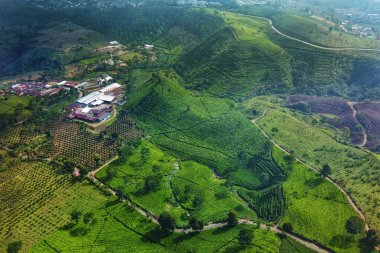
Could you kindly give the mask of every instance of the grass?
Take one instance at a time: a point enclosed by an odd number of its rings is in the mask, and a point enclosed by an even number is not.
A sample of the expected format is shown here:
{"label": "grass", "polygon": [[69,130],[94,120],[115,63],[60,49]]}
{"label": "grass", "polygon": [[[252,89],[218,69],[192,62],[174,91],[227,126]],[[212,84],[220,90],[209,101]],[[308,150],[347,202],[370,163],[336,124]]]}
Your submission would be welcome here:
{"label": "grass", "polygon": [[312,253],[316,252],[304,246],[290,237],[288,237],[286,238],[281,240],[281,242],[280,253],[291,253],[295,252],[304,253]]}
{"label": "grass", "polygon": [[129,51],[123,54],[118,56],[120,59],[121,60],[126,62],[134,60],[136,57],[139,60],[141,60],[143,57],[140,53],[131,51]]}
{"label": "grass", "polygon": [[[321,131],[317,128],[307,124],[293,117],[288,113],[277,110],[270,110],[267,115],[257,122],[275,141],[292,153],[309,164],[319,169],[325,164],[329,164],[332,169],[332,177],[339,182],[354,199],[364,211],[367,217],[369,224],[375,228],[379,228],[379,223],[377,203],[379,200],[378,188],[376,183],[379,179],[376,170],[378,167],[378,160],[370,154],[356,148],[338,143],[329,136]],[[277,132],[270,131],[275,127],[280,131]]]}
{"label": "grass", "polygon": [[8,118],[9,118],[9,121],[14,120],[17,122],[20,121],[30,118],[32,115],[32,111],[28,109],[28,106],[33,99],[34,101],[34,97],[22,96],[8,96],[5,98],[1,98],[0,101],[0,113],[1,117]]}
{"label": "grass", "polygon": [[[288,177],[283,186],[287,202],[287,207],[281,224],[291,223],[293,227],[294,232],[312,240],[316,241],[331,248],[337,252],[359,252],[358,240],[362,238],[364,234],[353,237],[346,231],[345,224],[350,217],[357,215],[348,202],[346,198],[335,186],[324,179],[319,175],[307,168],[302,163],[294,162],[288,170]],[[274,150],[274,158],[282,167],[287,168],[288,166],[284,159],[285,153],[276,147]],[[346,238],[347,244],[342,246],[339,242],[342,238]]]}
{"label": "grass", "polygon": [[80,63],[85,65],[89,65],[101,62],[102,61],[107,59],[108,57],[108,55],[104,55],[103,54],[89,58],[80,60]]}

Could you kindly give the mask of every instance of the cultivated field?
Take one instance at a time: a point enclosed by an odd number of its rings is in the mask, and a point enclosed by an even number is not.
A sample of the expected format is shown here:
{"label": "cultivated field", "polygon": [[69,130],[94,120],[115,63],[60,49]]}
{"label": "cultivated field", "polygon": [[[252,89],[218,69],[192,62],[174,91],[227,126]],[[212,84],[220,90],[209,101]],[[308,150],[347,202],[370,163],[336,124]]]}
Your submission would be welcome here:
{"label": "cultivated field", "polygon": [[364,211],[371,226],[378,229],[380,225],[378,213],[379,189],[377,184],[379,175],[377,172],[379,164],[378,160],[372,155],[358,149],[338,143],[329,136],[318,129],[299,120],[291,116],[287,113],[276,110],[270,110],[258,123],[275,141],[290,152],[295,154],[297,157],[320,170],[324,164],[329,164],[332,168],[332,176],[354,199]]}

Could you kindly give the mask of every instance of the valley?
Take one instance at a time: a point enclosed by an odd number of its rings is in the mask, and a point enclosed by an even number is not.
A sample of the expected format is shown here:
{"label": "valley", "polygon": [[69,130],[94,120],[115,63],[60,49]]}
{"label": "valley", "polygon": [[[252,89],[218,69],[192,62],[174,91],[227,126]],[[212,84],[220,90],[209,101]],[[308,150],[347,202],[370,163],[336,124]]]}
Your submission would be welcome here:
{"label": "valley", "polygon": [[[18,1],[0,11],[7,18],[0,35],[10,40],[0,42],[0,167],[0,252],[274,252],[351,252],[376,252],[380,227],[379,149],[380,145],[379,124],[380,58],[378,41],[365,38],[362,43],[347,34],[343,37],[352,42],[346,46],[328,43],[334,34],[321,38],[287,26],[301,18],[289,11],[275,11],[271,8],[246,8],[207,4],[205,8],[155,3],[136,5],[86,3],[81,7],[70,4],[45,2],[39,7],[30,3],[21,9]],[[304,30],[312,22],[305,16]]]}

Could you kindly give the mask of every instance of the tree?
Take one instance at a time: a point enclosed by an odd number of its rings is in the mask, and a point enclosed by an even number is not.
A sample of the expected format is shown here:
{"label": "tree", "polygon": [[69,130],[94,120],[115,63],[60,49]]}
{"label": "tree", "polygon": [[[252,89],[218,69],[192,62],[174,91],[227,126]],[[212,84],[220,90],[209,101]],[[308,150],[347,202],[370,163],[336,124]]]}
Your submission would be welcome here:
{"label": "tree", "polygon": [[197,217],[192,217],[189,221],[189,226],[194,230],[202,230],[204,226],[204,223],[196,218]]}
{"label": "tree", "polygon": [[16,242],[12,242],[8,244],[7,249],[7,253],[16,253],[20,251],[22,246],[22,242],[20,241],[14,241]]}
{"label": "tree", "polygon": [[75,210],[71,212],[71,219],[76,221],[77,224],[82,214],[80,211]]}
{"label": "tree", "polygon": [[372,229],[369,229],[366,234],[366,237],[363,241],[364,246],[368,249],[369,252],[373,250],[380,242],[380,238],[379,234],[377,234],[376,230]]}
{"label": "tree", "polygon": [[231,211],[228,213],[227,222],[228,227],[234,227],[238,225],[238,220],[237,215],[233,212]]}
{"label": "tree", "polygon": [[84,216],[83,221],[85,224],[93,224],[97,221],[96,220],[94,216],[94,213],[92,212],[88,213],[87,212]]}
{"label": "tree", "polygon": [[284,155],[284,160],[288,165],[292,164],[295,160],[294,156],[290,155],[286,155],[285,157]]}
{"label": "tree", "polygon": [[164,211],[159,217],[158,221],[160,225],[164,232],[168,233],[172,233],[174,230],[176,226],[176,222],[174,218],[169,213],[165,212]]}
{"label": "tree", "polygon": [[365,225],[364,221],[360,218],[356,216],[351,216],[347,222],[346,223],[346,228],[349,233],[353,234],[357,234],[361,233],[364,229],[364,225]]}
{"label": "tree", "polygon": [[331,169],[329,165],[328,164],[324,164],[326,165],[323,165],[323,167],[321,171],[321,175],[324,177],[326,177],[331,174]]}
{"label": "tree", "polygon": [[241,229],[238,236],[238,241],[241,246],[245,246],[250,245],[253,239],[253,234],[251,230],[247,229]]}
{"label": "tree", "polygon": [[282,227],[285,232],[292,232],[293,230],[293,228],[291,224],[289,223],[284,223]]}
{"label": "tree", "polygon": [[160,188],[162,177],[162,175],[150,175],[145,178],[144,189],[144,191],[148,193],[148,192],[152,192],[158,190]]}

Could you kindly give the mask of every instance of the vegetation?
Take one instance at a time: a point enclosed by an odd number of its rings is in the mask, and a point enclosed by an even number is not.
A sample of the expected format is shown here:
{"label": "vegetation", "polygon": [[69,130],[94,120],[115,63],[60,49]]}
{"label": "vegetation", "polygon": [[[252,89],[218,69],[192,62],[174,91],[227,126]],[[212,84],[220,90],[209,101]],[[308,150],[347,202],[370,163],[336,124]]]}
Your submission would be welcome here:
{"label": "vegetation", "polygon": [[271,19],[274,23],[275,27],[285,34],[313,43],[330,47],[347,47],[370,48],[380,48],[380,44],[375,39],[363,38],[349,34],[339,30],[337,20],[328,20],[315,14],[308,12],[309,8],[305,8],[305,12],[299,11],[289,11],[278,9],[271,7],[253,8],[247,7],[249,8],[241,8],[240,12],[265,17]]}
{"label": "vegetation", "polygon": [[[278,143],[292,153],[309,164],[318,169],[322,169],[323,164],[329,164],[332,171],[331,177],[333,178],[356,200],[366,213],[368,222],[375,227],[379,227],[379,222],[377,214],[377,193],[378,189],[376,187],[377,173],[373,172],[377,169],[378,160],[372,155],[358,149],[338,143],[328,135],[317,128],[292,117],[290,113],[276,110],[267,111],[267,115],[258,121],[259,125]],[[269,130],[273,127],[278,127],[279,132],[274,133]]]}
{"label": "vegetation", "polygon": [[159,217],[159,219],[158,220],[162,230],[166,233],[166,234],[174,232],[174,230],[176,226],[175,218],[173,217],[168,213],[162,213]]}
{"label": "vegetation", "polygon": [[346,228],[349,233],[354,234],[359,234],[363,232],[365,223],[364,222],[363,220],[356,216],[351,216],[353,217],[350,217],[346,224]]}
{"label": "vegetation", "polygon": [[245,246],[250,245],[253,239],[253,234],[251,230],[247,229],[243,229],[241,230],[240,230],[238,238],[239,243],[241,246]]}

